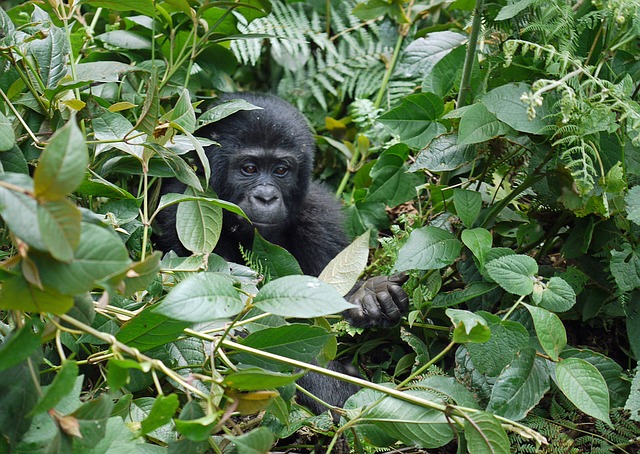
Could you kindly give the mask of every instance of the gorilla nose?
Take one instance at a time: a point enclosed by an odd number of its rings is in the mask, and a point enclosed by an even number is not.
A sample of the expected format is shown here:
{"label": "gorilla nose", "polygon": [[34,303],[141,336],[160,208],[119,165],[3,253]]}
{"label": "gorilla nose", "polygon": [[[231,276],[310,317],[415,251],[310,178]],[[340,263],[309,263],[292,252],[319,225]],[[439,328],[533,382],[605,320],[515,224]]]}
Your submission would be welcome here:
{"label": "gorilla nose", "polygon": [[271,205],[278,201],[278,192],[275,188],[271,187],[261,187],[256,189],[252,195],[253,200],[258,203],[266,206]]}

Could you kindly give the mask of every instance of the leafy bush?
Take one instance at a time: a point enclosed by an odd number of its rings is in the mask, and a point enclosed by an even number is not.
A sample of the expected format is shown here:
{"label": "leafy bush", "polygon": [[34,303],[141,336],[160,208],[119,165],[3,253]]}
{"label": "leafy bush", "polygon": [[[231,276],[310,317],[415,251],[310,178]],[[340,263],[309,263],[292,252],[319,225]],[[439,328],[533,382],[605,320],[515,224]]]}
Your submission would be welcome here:
{"label": "leafy bush", "polygon": [[[529,452],[541,445],[550,452],[614,452],[636,444],[640,416],[638,376],[632,371],[640,351],[639,152],[640,7],[634,0],[600,2],[459,0],[455,2],[294,2],[255,0],[245,2],[88,0],[81,2],[25,2],[0,12],[0,106],[0,213],[3,223],[0,307],[3,317],[0,351],[0,446],[7,451],[103,452],[128,449],[178,452],[267,451],[274,447],[348,444],[361,453],[400,445],[485,452]],[[349,232],[357,239],[318,279],[301,275],[289,253],[257,237],[252,251],[243,251],[250,266],[230,265],[212,253],[219,237],[223,209],[242,212],[205,189],[210,173],[202,148],[211,142],[193,136],[198,126],[249,107],[237,102],[202,113],[215,93],[240,88],[274,91],[300,106],[313,122],[319,137],[318,173],[345,202]],[[363,333],[330,316],[346,308],[342,296],[366,267],[369,246],[375,246],[366,274],[410,271],[411,311],[401,328]],[[346,404],[338,424],[328,414],[312,415],[293,401],[296,380],[308,369],[362,386]],[[192,257],[154,253],[150,237],[158,211],[179,203],[178,233]],[[322,366],[340,355],[354,358],[366,379],[339,374]],[[187,193],[158,196],[158,179],[173,176],[191,187]]]}

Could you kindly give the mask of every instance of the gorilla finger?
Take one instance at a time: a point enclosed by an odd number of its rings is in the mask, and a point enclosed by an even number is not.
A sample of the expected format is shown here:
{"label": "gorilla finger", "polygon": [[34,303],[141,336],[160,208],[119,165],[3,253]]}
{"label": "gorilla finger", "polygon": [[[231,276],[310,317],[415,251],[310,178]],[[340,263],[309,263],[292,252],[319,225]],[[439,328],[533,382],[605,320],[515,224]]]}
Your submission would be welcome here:
{"label": "gorilla finger", "polygon": [[373,293],[368,293],[362,298],[361,302],[362,308],[365,315],[369,321],[370,325],[376,325],[378,321],[383,320],[383,314],[378,303],[378,301]]}
{"label": "gorilla finger", "polygon": [[399,309],[393,299],[391,294],[387,292],[378,292],[376,295],[377,299],[382,311],[383,316],[385,316],[387,320],[393,324],[399,321],[402,315]]}
{"label": "gorilla finger", "polygon": [[409,298],[406,292],[399,286],[392,285],[388,287],[388,291],[396,305],[400,311],[403,315],[408,310],[409,304]]}
{"label": "gorilla finger", "polygon": [[409,278],[409,276],[406,272],[402,272],[389,276],[388,280],[399,285],[403,285]]}

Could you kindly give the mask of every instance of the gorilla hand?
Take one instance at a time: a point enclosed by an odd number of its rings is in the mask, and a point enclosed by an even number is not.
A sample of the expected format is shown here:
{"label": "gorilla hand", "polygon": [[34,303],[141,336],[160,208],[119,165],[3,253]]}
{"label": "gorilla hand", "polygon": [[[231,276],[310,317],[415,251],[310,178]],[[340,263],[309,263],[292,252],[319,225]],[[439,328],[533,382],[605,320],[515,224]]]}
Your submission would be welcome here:
{"label": "gorilla hand", "polygon": [[352,326],[363,328],[377,326],[384,328],[390,327],[397,324],[408,309],[408,296],[401,287],[408,279],[408,275],[404,273],[399,273],[391,276],[379,276],[368,279],[362,285],[354,287],[345,298],[358,307],[344,312],[343,316]]}

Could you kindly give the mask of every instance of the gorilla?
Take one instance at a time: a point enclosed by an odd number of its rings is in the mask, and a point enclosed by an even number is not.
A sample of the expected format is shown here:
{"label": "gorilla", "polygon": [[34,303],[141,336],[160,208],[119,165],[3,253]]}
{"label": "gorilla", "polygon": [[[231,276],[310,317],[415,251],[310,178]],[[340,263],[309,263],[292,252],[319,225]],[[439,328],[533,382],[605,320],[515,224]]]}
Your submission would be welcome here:
{"label": "gorilla", "polygon": [[[242,263],[239,245],[249,249],[253,243],[254,228],[267,240],[286,249],[296,258],[305,274],[318,276],[331,259],[349,244],[344,228],[341,205],[330,192],[311,178],[315,148],[315,141],[306,120],[298,110],[280,98],[262,94],[237,93],[221,96],[222,100],[243,99],[262,109],[240,111],[199,129],[195,135],[213,140],[218,143],[205,149],[211,168],[210,185],[220,199],[235,203],[247,214],[252,223],[224,209],[222,232],[214,252],[228,261]],[[408,278],[404,275],[375,277],[357,284],[346,297],[356,307],[343,313],[344,318],[352,325],[358,327],[389,327],[397,324],[408,308],[408,298],[401,286]],[[176,207],[170,207],[162,211],[156,222],[154,239],[157,248],[166,252],[173,249],[180,256],[191,254],[180,244],[175,227]],[[328,388],[319,392],[331,403],[339,405],[355,391],[343,382],[336,383],[311,377],[302,377],[312,383],[302,384],[316,394],[319,388]],[[183,192],[185,185],[174,179],[163,181],[162,193]]]}

